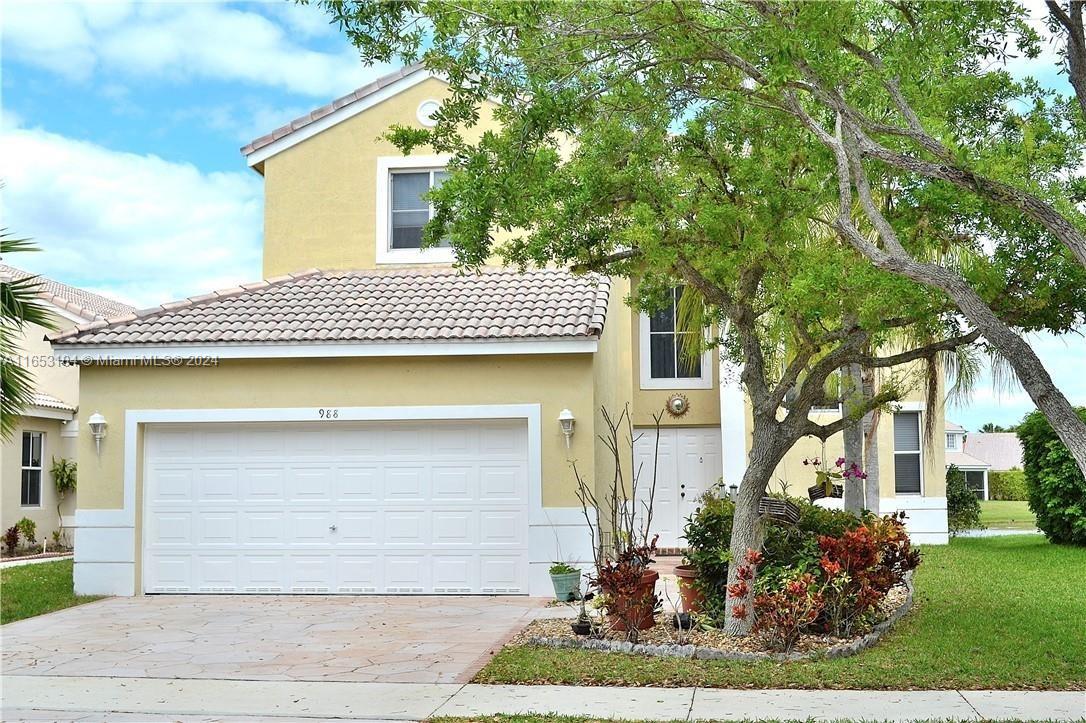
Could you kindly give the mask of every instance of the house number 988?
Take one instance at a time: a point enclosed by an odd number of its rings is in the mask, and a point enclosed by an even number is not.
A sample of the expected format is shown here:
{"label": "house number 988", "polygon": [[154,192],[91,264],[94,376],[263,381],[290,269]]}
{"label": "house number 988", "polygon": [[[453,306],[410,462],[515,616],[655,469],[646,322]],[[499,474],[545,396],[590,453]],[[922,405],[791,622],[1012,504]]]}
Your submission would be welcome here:
{"label": "house number 988", "polygon": [[323,419],[337,419],[339,416],[339,409],[330,409],[322,408],[318,410],[319,417]]}

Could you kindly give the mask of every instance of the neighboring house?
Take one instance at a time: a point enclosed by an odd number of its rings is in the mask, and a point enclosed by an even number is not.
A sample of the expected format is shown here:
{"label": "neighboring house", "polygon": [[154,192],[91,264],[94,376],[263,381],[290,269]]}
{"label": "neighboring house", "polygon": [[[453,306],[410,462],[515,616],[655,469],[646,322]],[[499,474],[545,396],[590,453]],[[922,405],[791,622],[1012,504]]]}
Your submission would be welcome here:
{"label": "neighboring house", "polygon": [[1015,432],[999,432],[997,433],[970,433],[965,442],[965,451],[972,456],[988,464],[992,471],[1000,472],[1015,469],[1023,469],[1023,452],[1021,442]]}
{"label": "neighboring house", "polygon": [[968,432],[961,426],[948,420],[945,424],[945,431],[946,447],[945,458],[947,467],[955,466],[965,474],[966,484],[972,489],[979,499],[986,501],[989,497],[989,488],[988,473],[991,468],[990,464],[969,453],[968,441],[975,435]]}
{"label": "neighboring house", "polygon": [[[59,364],[45,338],[49,330],[34,324],[24,327],[18,340],[19,357],[16,362],[31,369],[35,379],[33,402],[20,418],[12,437],[3,443],[0,471],[0,525],[5,530],[24,517],[35,521],[37,540],[51,542],[52,534],[60,525],[71,528],[74,524],[75,499],[73,495],[65,498],[58,514],[58,500],[50,471],[53,458],[75,459],[78,424],[75,417],[78,408],[79,366]],[[96,294],[39,276],[38,302],[50,311],[59,330],[71,329],[75,325],[130,313],[133,308]],[[34,274],[0,263],[0,281],[5,283],[32,276]]]}
{"label": "neighboring house", "polygon": [[[554,560],[591,561],[591,548],[571,463],[602,486],[613,468],[596,437],[602,431],[601,404],[616,412],[628,403],[639,434],[634,456],[639,463],[652,453],[652,416],[681,394],[686,409],[662,421],[655,514],[662,545],[680,545],[682,522],[708,488],[741,475],[749,441],[749,409],[731,371],[710,352],[691,362],[678,357],[674,305],[648,318],[624,306],[628,281],[551,269],[520,272],[495,266],[468,276],[453,271],[451,248],[420,249],[421,230],[432,212],[422,193],[442,181],[447,157],[422,154],[405,157],[379,134],[393,124],[427,124],[448,86],[419,68],[408,68],[375,82],[244,147],[247,163],[263,176],[265,191],[264,275],[268,280],[176,302],[110,322],[95,322],[55,338],[54,349],[61,358],[115,360],[83,367],[83,408],[100,410],[108,424],[99,459],[82,469],[75,580],[80,593],[416,593],[549,594],[548,568]],[[944,449],[922,446],[924,397],[917,392],[879,427],[884,510],[907,509],[913,533],[922,541],[946,542]],[[839,454],[840,440],[826,447],[799,448],[777,471],[799,495],[814,481],[801,457]],[[80,433],[81,455],[95,454],[90,434]],[[484,108],[480,128],[492,127],[491,108]]]}

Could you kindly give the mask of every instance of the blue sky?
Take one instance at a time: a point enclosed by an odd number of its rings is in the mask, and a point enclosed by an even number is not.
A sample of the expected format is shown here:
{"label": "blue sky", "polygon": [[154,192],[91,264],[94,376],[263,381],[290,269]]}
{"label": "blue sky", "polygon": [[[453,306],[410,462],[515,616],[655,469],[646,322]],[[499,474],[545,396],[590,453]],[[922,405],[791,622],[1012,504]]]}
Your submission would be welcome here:
{"label": "blue sky", "polygon": [[[289,3],[119,2],[54,3],[37,0],[5,0],[0,8],[0,167],[3,225],[40,243],[44,252],[7,260],[31,270],[144,307],[261,277],[262,187],[260,176],[248,169],[238,149],[244,143],[387,72],[391,67],[363,68],[348,42],[318,9]],[[1079,370],[1086,358],[1086,344],[1081,337],[1063,339],[1037,335],[1033,340],[1054,378],[1076,404],[1086,404],[1086,377]],[[968,408],[950,410],[947,416],[973,430],[986,421],[1012,424],[1033,406],[1020,390],[997,391],[983,379]],[[1052,87],[1066,88],[1049,47],[1041,61],[1013,63],[1015,72],[1030,72]]]}

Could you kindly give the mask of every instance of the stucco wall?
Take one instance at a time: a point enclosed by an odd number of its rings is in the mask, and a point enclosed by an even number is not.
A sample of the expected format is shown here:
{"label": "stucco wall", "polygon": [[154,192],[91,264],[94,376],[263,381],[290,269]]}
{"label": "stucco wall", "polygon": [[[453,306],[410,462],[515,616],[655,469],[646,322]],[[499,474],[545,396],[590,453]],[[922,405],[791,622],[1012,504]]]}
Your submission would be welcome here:
{"label": "stucco wall", "polygon": [[83,409],[98,409],[111,424],[98,460],[90,434],[80,434],[81,477],[80,484],[80,509],[117,509],[123,505],[123,441],[125,409],[136,409],[385,406],[542,403],[543,504],[550,506],[576,506],[572,474],[566,463],[566,443],[556,420],[563,407],[573,410],[578,422],[569,454],[584,460],[592,459],[594,403],[591,355],[587,354],[508,357],[451,357],[224,361],[219,367],[86,367],[83,372]]}
{"label": "stucco wall", "polygon": [[[51,543],[52,532],[58,528],[57,496],[50,470],[52,458],[71,458],[74,453],[75,442],[74,438],[61,436],[65,426],[61,420],[21,417],[10,440],[3,442],[0,467],[3,483],[0,487],[0,525],[5,530],[25,516],[37,523],[37,541],[47,540]],[[43,467],[41,497],[41,505],[37,507],[21,507],[21,455],[22,435],[24,431],[38,431],[44,434],[42,459]],[[65,499],[60,511],[67,518],[74,513],[74,494]]]}
{"label": "stucco wall", "polygon": [[[265,191],[265,235],[263,265],[264,276],[269,277],[313,267],[324,269],[367,269],[376,267],[376,208],[377,158],[384,156],[402,156],[402,152],[381,136],[393,125],[418,126],[416,112],[422,102],[429,99],[443,100],[448,94],[447,85],[437,79],[428,79],[377,105],[267,159],[264,163]],[[488,108],[484,108],[480,125],[465,131],[465,138],[474,139],[486,128],[493,128]],[[433,149],[417,148],[412,155],[429,155]]]}
{"label": "stucco wall", "polygon": [[[36,324],[29,324],[22,331],[18,343],[21,354],[30,358],[29,366],[34,376],[34,387],[36,391],[51,395],[73,406],[77,406],[78,400],[79,367],[73,366],[62,366],[52,356],[51,344],[43,338],[53,332]],[[75,322],[55,314],[57,330],[65,330],[74,326]]]}

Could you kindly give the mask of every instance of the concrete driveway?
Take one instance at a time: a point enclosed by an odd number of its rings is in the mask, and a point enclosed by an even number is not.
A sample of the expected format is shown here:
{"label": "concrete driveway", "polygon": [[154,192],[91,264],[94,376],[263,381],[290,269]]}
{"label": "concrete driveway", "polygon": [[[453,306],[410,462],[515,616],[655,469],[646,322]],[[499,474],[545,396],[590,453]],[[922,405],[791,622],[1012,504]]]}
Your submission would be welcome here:
{"label": "concrete driveway", "polygon": [[225,595],[112,598],[5,625],[0,631],[3,676],[74,676],[364,682],[467,683],[497,649],[541,610],[546,600],[509,597],[391,597],[229,596]]}

